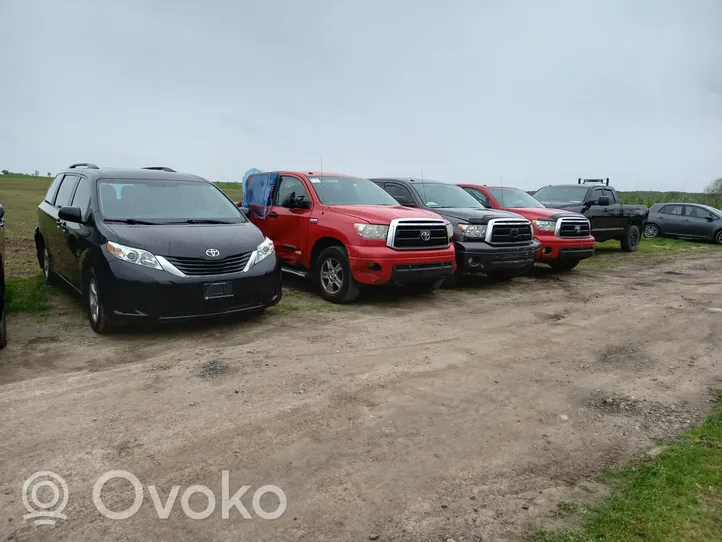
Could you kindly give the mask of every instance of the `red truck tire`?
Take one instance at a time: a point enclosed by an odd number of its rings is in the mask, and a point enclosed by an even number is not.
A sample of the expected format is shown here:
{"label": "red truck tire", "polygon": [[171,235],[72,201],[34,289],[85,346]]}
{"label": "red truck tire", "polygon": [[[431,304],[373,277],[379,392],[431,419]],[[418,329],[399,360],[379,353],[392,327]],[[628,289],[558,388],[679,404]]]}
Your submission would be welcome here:
{"label": "red truck tire", "polygon": [[323,298],[334,303],[349,303],[358,297],[361,289],[359,285],[353,278],[346,249],[340,246],[331,246],[321,252],[314,265],[313,280],[318,287]]}

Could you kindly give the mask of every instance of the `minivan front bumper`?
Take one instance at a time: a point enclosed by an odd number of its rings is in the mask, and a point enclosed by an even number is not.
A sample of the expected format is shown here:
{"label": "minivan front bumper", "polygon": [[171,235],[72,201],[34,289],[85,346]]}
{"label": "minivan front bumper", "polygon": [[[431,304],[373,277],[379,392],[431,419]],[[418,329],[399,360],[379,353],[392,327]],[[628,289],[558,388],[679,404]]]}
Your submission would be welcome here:
{"label": "minivan front bumper", "polygon": [[[219,275],[178,277],[165,271],[144,267],[115,259],[109,260],[107,271],[99,280],[101,299],[109,320],[115,323],[129,323],[143,321],[180,321],[260,311],[278,303],[282,298],[281,271],[275,257],[271,256],[251,268],[248,272]],[[206,298],[206,284],[226,283],[226,297]]]}

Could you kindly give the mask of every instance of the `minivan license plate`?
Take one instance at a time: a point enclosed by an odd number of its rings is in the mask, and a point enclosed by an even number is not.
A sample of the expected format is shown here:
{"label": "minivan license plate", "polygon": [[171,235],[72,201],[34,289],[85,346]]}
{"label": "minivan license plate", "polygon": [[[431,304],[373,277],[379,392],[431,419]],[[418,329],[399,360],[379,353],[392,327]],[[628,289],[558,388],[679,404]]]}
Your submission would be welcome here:
{"label": "minivan license plate", "polygon": [[232,283],[228,282],[219,282],[215,283],[206,283],[204,286],[204,297],[206,300],[211,299],[229,297],[233,297]]}

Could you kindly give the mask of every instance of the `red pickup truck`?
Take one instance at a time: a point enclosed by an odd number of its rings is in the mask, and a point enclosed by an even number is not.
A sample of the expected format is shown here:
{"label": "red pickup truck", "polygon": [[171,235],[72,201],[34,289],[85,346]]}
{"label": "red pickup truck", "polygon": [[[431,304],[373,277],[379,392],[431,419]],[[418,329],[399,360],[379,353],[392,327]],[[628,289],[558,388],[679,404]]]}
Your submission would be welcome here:
{"label": "red pickup truck", "polygon": [[363,285],[404,284],[421,291],[429,291],[439,287],[444,279],[452,275],[455,269],[455,250],[449,239],[453,233],[451,223],[432,212],[400,206],[389,194],[369,180],[340,174],[292,171],[278,171],[251,174],[244,184],[244,200],[239,205],[254,224],[273,241],[284,271],[312,279],[326,300],[339,303],[349,302],[357,297]]}
{"label": "red pickup truck", "polygon": [[462,183],[458,184],[487,208],[500,209],[515,212],[533,223],[534,235],[542,244],[542,248],[538,253],[537,260],[547,264],[555,270],[571,270],[582,260],[593,256],[595,248],[595,239],[591,234],[590,221],[581,214],[555,209],[547,208],[532,196],[520,189],[507,187],[496,187],[474,184]]}

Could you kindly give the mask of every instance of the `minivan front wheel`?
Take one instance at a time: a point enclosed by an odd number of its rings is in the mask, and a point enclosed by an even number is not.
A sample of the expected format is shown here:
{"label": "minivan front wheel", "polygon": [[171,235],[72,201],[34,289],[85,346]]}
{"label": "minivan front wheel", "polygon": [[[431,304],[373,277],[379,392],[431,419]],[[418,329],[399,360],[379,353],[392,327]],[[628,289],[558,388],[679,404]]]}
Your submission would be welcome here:
{"label": "minivan front wheel", "polygon": [[56,283],[55,276],[54,272],[52,268],[52,264],[47,246],[43,246],[42,259],[42,269],[44,281],[47,285],[52,285]]}
{"label": "minivan front wheel", "polygon": [[110,328],[102,302],[100,292],[99,284],[95,272],[91,268],[87,282],[85,296],[87,313],[90,324],[94,331],[100,334],[106,333]]}

